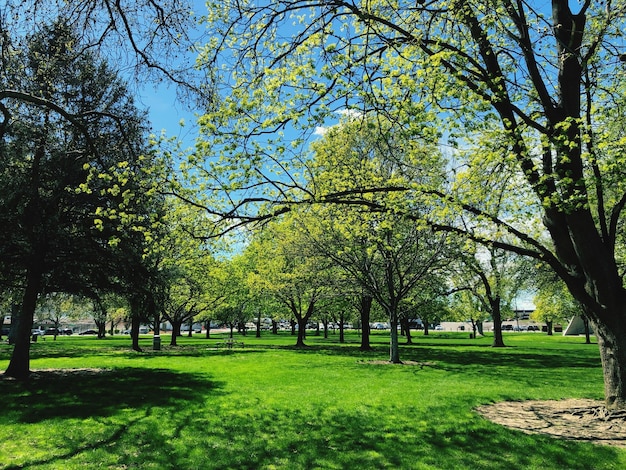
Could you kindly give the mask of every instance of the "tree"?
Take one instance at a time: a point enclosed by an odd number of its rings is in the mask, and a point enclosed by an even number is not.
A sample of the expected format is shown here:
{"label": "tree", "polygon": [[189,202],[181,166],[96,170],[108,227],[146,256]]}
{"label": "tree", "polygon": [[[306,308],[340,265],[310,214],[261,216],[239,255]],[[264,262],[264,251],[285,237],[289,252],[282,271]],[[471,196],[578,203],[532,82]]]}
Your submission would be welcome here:
{"label": "tree", "polygon": [[67,324],[73,320],[85,317],[85,311],[88,309],[86,300],[77,296],[70,295],[60,292],[53,292],[40,296],[35,313],[35,322],[39,324],[45,324],[52,325],[55,330],[54,335],[55,341],[63,323]]}
{"label": "tree", "polygon": [[22,291],[22,300],[13,353],[6,375],[23,378],[28,376],[30,331],[39,293],[43,291],[69,293],[88,297],[93,295],[97,286],[110,288],[120,274],[118,253],[125,235],[135,225],[135,233],[141,233],[139,220],[143,215],[137,205],[142,199],[134,192],[137,178],[127,173],[141,165],[140,153],[143,148],[142,117],[116,73],[92,54],[77,55],[74,51],[80,48],[70,27],[61,22],[42,28],[41,32],[30,37],[27,49],[13,52],[9,58],[12,66],[2,72],[2,83],[20,92],[0,90],[0,108],[4,118],[0,126],[0,155],[3,169],[0,178],[4,189],[0,198],[0,222],[15,228],[0,235],[0,263],[4,272]]}
{"label": "tree", "polygon": [[171,346],[176,345],[177,338],[181,333],[181,326],[188,323],[192,326],[194,320],[208,319],[211,311],[224,300],[225,273],[223,265],[214,256],[214,252],[218,247],[218,242],[211,243],[193,235],[193,230],[206,224],[204,217],[196,208],[182,204],[177,200],[168,197],[166,203],[167,211],[161,220],[163,227],[162,234],[155,242],[154,250],[159,253],[157,267],[162,274],[164,282],[161,300],[163,317],[172,324]]}
{"label": "tree", "polygon": [[259,289],[274,297],[288,309],[297,323],[297,334],[296,347],[301,348],[306,346],[304,342],[307,324],[314,314],[318,301],[330,295],[327,290],[333,283],[328,260],[310,247],[307,237],[303,236],[301,222],[295,214],[288,214],[280,220],[273,221],[257,233],[249,248],[252,252],[256,267],[254,278],[251,282]]}
{"label": "tree", "polygon": [[[532,210],[540,213],[548,236],[531,231],[523,223],[523,210],[497,216],[473,204],[478,199],[446,190],[427,193],[464,217],[455,224],[434,224],[439,229],[463,232],[480,241],[546,262],[563,280],[574,297],[583,304],[597,334],[603,364],[606,405],[610,408],[626,408],[626,313],[625,292],[616,250],[626,202],[622,173],[623,135],[607,131],[603,122],[619,121],[624,99],[620,35],[626,18],[625,2],[552,0],[550,11],[530,3],[501,0],[488,4],[472,0],[417,2],[355,2],[332,0],[321,4],[300,0],[274,2],[270,5],[236,2],[207,19],[220,44],[228,45],[231,59],[221,76],[237,78],[221,108],[201,121],[212,142],[222,143],[229,132],[244,154],[269,132],[295,126],[314,128],[334,109],[346,106],[383,109],[396,119],[436,135],[438,128],[461,140],[464,148],[482,149],[488,138],[491,148],[482,157],[515,170],[520,190],[534,199]],[[263,198],[276,203],[268,212],[257,212],[258,204],[245,204],[259,198],[238,199],[228,217],[236,223],[270,216],[294,200],[325,201],[340,199],[331,195],[303,193],[291,185],[277,197],[267,192]],[[292,150],[277,137],[275,148],[285,148],[284,154],[256,152],[249,154],[278,160],[287,169],[286,153]],[[241,173],[237,186],[251,188],[253,171]],[[202,57],[209,63],[221,63],[222,47]],[[431,128],[418,115],[424,110],[433,112]],[[255,183],[284,181],[264,173]],[[498,232],[510,233],[515,241],[498,242]],[[270,167],[258,161],[249,162],[259,171]],[[229,155],[239,154],[227,145],[220,147]]]}
{"label": "tree", "polygon": [[544,269],[538,274],[539,281],[538,290],[534,298],[535,310],[531,315],[532,319],[546,324],[548,336],[553,334],[553,323],[559,321],[568,322],[574,317],[583,313],[580,305],[567,290],[563,282],[557,278],[550,272]]}
{"label": "tree", "polygon": [[[474,293],[469,290],[463,289],[453,293],[450,307],[453,317],[457,320],[466,321],[469,319],[472,325],[473,337],[476,338],[478,334],[483,334],[483,321],[489,318],[488,312],[484,309],[484,305]],[[494,332],[496,327],[494,322]],[[494,339],[494,345],[497,343]]]}
{"label": "tree", "polygon": [[448,301],[447,294],[448,280],[444,278],[445,260],[442,266],[432,266],[433,270],[424,281],[420,283],[419,288],[414,290],[405,300],[401,308],[402,312],[400,316],[401,330],[405,336],[407,344],[412,344],[411,329],[417,326],[417,320],[421,320],[421,325],[424,329],[424,336],[428,335],[430,323],[436,323],[448,313],[447,306]]}
{"label": "tree", "polygon": [[[156,85],[164,81],[176,88],[180,96],[193,103],[205,103],[211,99],[212,90],[203,85],[206,81],[205,77],[211,73],[210,69],[195,67],[194,54],[186,52],[198,52],[197,45],[207,38],[197,26],[198,14],[192,2],[185,0],[133,0],[117,1],[83,0],[77,3],[60,0],[5,0],[0,11],[0,30],[10,35],[23,31],[33,31],[43,24],[49,24],[59,20],[74,26],[81,48],[76,50],[77,54],[95,52],[129,73],[139,86],[145,86],[146,81],[151,81]],[[3,59],[11,48],[2,43]]]}
{"label": "tree", "polygon": [[[430,280],[444,264],[446,236],[434,234],[429,228],[415,221],[415,215],[430,210],[428,206],[415,207],[411,218],[405,214],[374,210],[381,205],[381,199],[396,199],[396,206],[411,205],[414,201],[404,199],[404,194],[374,194],[363,197],[365,204],[370,204],[369,208],[358,207],[354,209],[335,206],[311,209],[316,221],[316,228],[308,227],[307,232],[318,250],[337,264],[357,283],[359,290],[374,298],[385,311],[391,326],[390,343],[390,362],[399,363],[398,332],[402,304],[418,291],[426,291]],[[397,129],[381,116],[366,116],[362,118],[349,118],[337,126],[328,130],[322,139],[313,146],[315,155],[310,167],[312,187],[325,192],[355,191],[367,184],[384,185],[424,184],[441,180],[439,171],[442,164],[439,154],[430,148],[421,146],[410,134]]]}
{"label": "tree", "polygon": [[512,310],[511,305],[513,300],[519,292],[525,280],[526,271],[522,259],[512,253],[493,247],[484,247],[468,242],[463,246],[461,251],[457,253],[456,262],[453,271],[454,291],[469,292],[480,304],[481,309],[473,309],[474,312],[483,311],[489,314],[493,320],[494,330],[493,347],[505,347],[502,332],[503,312]]}

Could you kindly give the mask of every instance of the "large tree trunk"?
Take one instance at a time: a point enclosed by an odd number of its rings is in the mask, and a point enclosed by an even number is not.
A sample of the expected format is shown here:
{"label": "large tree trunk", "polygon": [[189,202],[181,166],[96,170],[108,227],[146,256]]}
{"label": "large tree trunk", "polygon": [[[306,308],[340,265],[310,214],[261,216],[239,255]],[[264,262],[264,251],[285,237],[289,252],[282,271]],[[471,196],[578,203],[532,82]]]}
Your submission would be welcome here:
{"label": "large tree trunk", "polygon": [[593,324],[597,338],[602,362],[604,379],[605,401],[607,408],[612,409],[622,409],[626,408],[626,325],[622,323],[619,325],[612,325],[608,326],[600,323]]}
{"label": "large tree trunk", "polygon": [[139,337],[140,321],[139,312],[133,312],[131,322],[131,331],[132,349],[136,351],[141,352],[142,350],[139,345]]}
{"label": "large tree trunk", "polygon": [[95,321],[97,327],[98,333],[97,337],[100,339],[105,338],[106,336],[106,322]]}
{"label": "large tree trunk", "polygon": [[412,341],[411,331],[410,326],[410,321],[408,317],[405,317],[400,320],[401,324],[401,328],[404,332],[406,340],[406,344],[409,345],[413,344]]}
{"label": "large tree trunk", "polygon": [[345,317],[344,312],[342,311],[339,316],[339,342],[344,344],[345,340],[344,327]]}
{"label": "large tree trunk", "polygon": [[590,333],[590,323],[586,315],[583,315],[582,318],[584,324],[585,332],[585,343],[587,344],[591,344]]}
{"label": "large tree trunk", "polygon": [[172,326],[172,330],[170,342],[170,346],[176,346],[177,344],[177,337],[181,335],[181,329],[182,321],[178,320],[170,320],[170,322]]}
{"label": "large tree trunk", "polygon": [[306,346],[304,342],[306,334],[306,324],[308,320],[306,317],[298,317],[297,320],[298,329],[297,330],[297,336],[296,347],[299,348]]}
{"label": "large tree trunk", "polygon": [[15,341],[12,355],[7,369],[5,375],[19,379],[27,379],[30,373],[30,342],[31,332],[38,295],[41,289],[42,275],[43,270],[40,262],[34,260],[27,274],[27,283],[23,294],[22,303],[22,307],[17,328],[14,337]]}

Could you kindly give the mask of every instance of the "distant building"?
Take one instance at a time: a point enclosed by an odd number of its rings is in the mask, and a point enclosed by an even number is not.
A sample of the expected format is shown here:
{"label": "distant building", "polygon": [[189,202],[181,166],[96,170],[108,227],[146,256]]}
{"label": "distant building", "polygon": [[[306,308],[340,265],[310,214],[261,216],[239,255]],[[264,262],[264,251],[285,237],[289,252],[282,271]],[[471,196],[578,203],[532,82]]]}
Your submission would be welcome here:
{"label": "distant building", "polygon": [[530,315],[534,312],[534,308],[530,309],[531,308],[527,308],[525,309],[518,309],[514,310],[515,316],[517,319],[522,320],[526,320],[530,319]]}

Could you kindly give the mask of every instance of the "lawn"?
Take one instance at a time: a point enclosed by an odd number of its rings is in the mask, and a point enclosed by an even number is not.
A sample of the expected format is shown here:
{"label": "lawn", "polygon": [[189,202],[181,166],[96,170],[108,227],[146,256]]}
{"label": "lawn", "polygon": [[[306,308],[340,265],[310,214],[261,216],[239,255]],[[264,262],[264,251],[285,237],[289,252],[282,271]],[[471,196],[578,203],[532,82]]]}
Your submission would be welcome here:
{"label": "lawn", "polygon": [[[32,369],[88,369],[80,373],[41,373],[27,384],[6,380],[0,381],[0,469],[73,469],[96,468],[121,469],[590,469],[626,468],[626,450],[521,433],[489,422],[472,410],[478,405],[505,400],[583,398],[602,399],[602,376],[597,345],[585,345],[583,339],[528,333],[505,335],[506,349],[491,349],[491,337],[470,340],[467,334],[439,333],[414,337],[414,344],[401,346],[401,358],[418,365],[394,365],[374,362],[388,358],[387,338],[381,334],[373,335],[374,352],[361,353],[357,334],[348,335],[346,344],[338,344],[338,334],[326,339],[309,335],[306,350],[293,350],[294,338],[285,333],[277,337],[267,333],[261,338],[245,337],[245,349],[224,350],[213,347],[220,339],[180,338],[178,347],[152,351],[150,337],[142,338],[143,353],[131,352],[129,338],[62,337],[32,344]],[[0,344],[0,371],[6,368],[11,348]]]}

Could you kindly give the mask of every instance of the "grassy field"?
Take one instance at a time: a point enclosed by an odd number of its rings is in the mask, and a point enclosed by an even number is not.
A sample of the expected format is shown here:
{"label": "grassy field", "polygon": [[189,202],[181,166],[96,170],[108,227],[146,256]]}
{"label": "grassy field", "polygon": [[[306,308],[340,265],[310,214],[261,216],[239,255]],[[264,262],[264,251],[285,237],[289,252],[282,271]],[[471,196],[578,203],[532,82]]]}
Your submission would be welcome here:
{"label": "grassy field", "polygon": [[[32,369],[106,369],[98,373],[42,374],[26,385],[7,380],[0,381],[0,469],[80,469],[91,468],[128,469],[615,469],[626,468],[626,450],[521,433],[491,423],[472,411],[477,405],[508,400],[579,398],[602,398],[602,377],[597,345],[585,345],[583,339],[527,333],[505,335],[506,349],[491,349],[491,337],[469,340],[467,334],[437,333],[428,337],[416,336],[414,345],[401,347],[401,359],[415,361],[421,365],[395,365],[374,363],[388,358],[386,335],[373,335],[374,352],[360,353],[357,334],[347,336],[347,343],[340,345],[336,334],[326,339],[309,335],[306,350],[292,350],[295,339],[284,332],[281,336],[245,337],[245,348],[230,351],[214,348],[219,339],[181,338],[178,347],[152,351],[150,337],[142,338],[143,353],[131,352],[129,338],[62,337],[32,344]],[[6,368],[11,348],[0,344],[0,371]]]}

